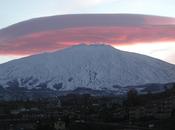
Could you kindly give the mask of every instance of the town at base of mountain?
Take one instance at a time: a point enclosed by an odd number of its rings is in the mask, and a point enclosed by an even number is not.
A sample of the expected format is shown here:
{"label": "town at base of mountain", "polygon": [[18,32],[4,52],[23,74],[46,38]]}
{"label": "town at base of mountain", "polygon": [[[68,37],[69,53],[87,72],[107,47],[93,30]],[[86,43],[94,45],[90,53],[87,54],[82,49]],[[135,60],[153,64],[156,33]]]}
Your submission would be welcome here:
{"label": "town at base of mountain", "polygon": [[171,130],[175,129],[174,123],[175,121],[175,84],[173,87],[163,92],[159,93],[149,93],[140,95],[134,88],[127,92],[127,96],[92,96],[89,94],[70,94],[63,96],[47,99],[30,100],[4,101],[0,101],[0,129],[5,130],[90,130],[88,129],[95,130]]}

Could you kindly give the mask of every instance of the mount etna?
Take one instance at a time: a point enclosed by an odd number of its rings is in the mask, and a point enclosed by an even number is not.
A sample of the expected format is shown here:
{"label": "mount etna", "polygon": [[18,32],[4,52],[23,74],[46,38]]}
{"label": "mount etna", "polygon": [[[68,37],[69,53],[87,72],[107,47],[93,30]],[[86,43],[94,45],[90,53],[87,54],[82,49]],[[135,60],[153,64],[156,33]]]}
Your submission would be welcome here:
{"label": "mount etna", "polygon": [[160,60],[143,55],[138,54],[124,51],[118,50],[108,45],[86,45],[82,44],[54,52],[50,53],[45,53],[31,56],[8,62],[0,65],[0,81],[2,92],[7,90],[13,92],[37,92],[39,93],[45,91],[53,92],[60,95],[66,92],[84,91],[94,92],[92,91],[112,92],[115,94],[123,94],[134,87],[139,91],[143,91],[149,88],[150,85],[155,86],[152,84],[158,84],[156,90],[154,86],[152,91],[159,90],[163,89],[165,84],[167,84],[175,82],[175,66]]}

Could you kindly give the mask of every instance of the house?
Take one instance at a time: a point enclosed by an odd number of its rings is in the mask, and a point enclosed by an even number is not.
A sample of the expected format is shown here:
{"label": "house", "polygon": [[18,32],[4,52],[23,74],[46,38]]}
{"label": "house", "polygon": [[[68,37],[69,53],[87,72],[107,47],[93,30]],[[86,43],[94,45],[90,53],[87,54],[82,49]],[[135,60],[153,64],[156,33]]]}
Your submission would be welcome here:
{"label": "house", "polygon": [[145,111],[146,113],[145,107],[133,107],[129,109],[129,117],[131,120],[134,119],[139,119],[145,116]]}
{"label": "house", "polygon": [[66,130],[66,126],[64,121],[58,120],[60,121],[55,122],[54,125],[55,130]]}
{"label": "house", "polygon": [[13,130],[35,130],[36,128],[36,127],[35,123],[24,122],[22,123],[18,123],[12,126],[10,126],[10,129]]}

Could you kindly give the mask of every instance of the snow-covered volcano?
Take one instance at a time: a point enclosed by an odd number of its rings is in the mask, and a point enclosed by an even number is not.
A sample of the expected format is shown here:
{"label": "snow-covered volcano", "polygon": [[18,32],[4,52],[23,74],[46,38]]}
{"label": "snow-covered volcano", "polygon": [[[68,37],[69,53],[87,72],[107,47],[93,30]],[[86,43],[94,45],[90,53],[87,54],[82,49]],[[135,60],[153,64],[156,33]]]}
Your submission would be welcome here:
{"label": "snow-covered volcano", "polygon": [[6,88],[13,87],[17,87],[31,89],[42,89],[42,87],[48,88],[52,90],[66,91],[70,91],[79,88],[86,88],[94,90],[116,90],[120,89],[116,86],[126,87],[124,86],[135,86],[153,83],[168,83],[175,82],[175,66],[166,62],[146,56],[134,53],[126,52],[116,49],[108,45],[78,45],[66,49],[51,53],[46,53],[32,56],[16,60],[0,65],[0,85]]}

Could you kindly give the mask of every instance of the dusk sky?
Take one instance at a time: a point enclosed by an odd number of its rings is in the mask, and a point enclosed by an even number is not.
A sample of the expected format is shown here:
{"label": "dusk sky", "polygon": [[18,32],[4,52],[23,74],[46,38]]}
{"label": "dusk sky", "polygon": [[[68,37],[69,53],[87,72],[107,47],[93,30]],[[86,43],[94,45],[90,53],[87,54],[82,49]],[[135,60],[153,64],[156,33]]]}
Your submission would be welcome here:
{"label": "dusk sky", "polygon": [[[149,22],[149,26],[135,27],[121,27],[117,26],[105,27],[81,27],[61,29],[50,32],[48,31],[38,33],[34,32],[17,38],[12,41],[4,42],[1,41],[2,37],[0,37],[0,63],[4,63],[4,62],[25,56],[47,51],[54,51],[58,49],[63,48],[83,42],[87,43],[100,42],[108,43],[109,44],[116,48],[124,50],[143,54],[151,56],[175,64],[175,20],[166,21],[164,23],[160,20],[144,19],[146,26]],[[71,14],[88,14],[111,13],[116,14],[120,13],[135,14],[145,14],[150,15],[165,16],[175,18],[175,0],[46,0],[28,0],[30,1],[18,0],[13,1],[11,0],[0,0],[0,19],[1,17],[0,25],[0,29],[4,28],[10,25],[26,20],[39,17],[58,15]],[[61,36],[56,39],[54,38],[57,36]],[[25,42],[29,43],[24,45],[24,41]],[[157,25],[152,27],[152,24]]]}

